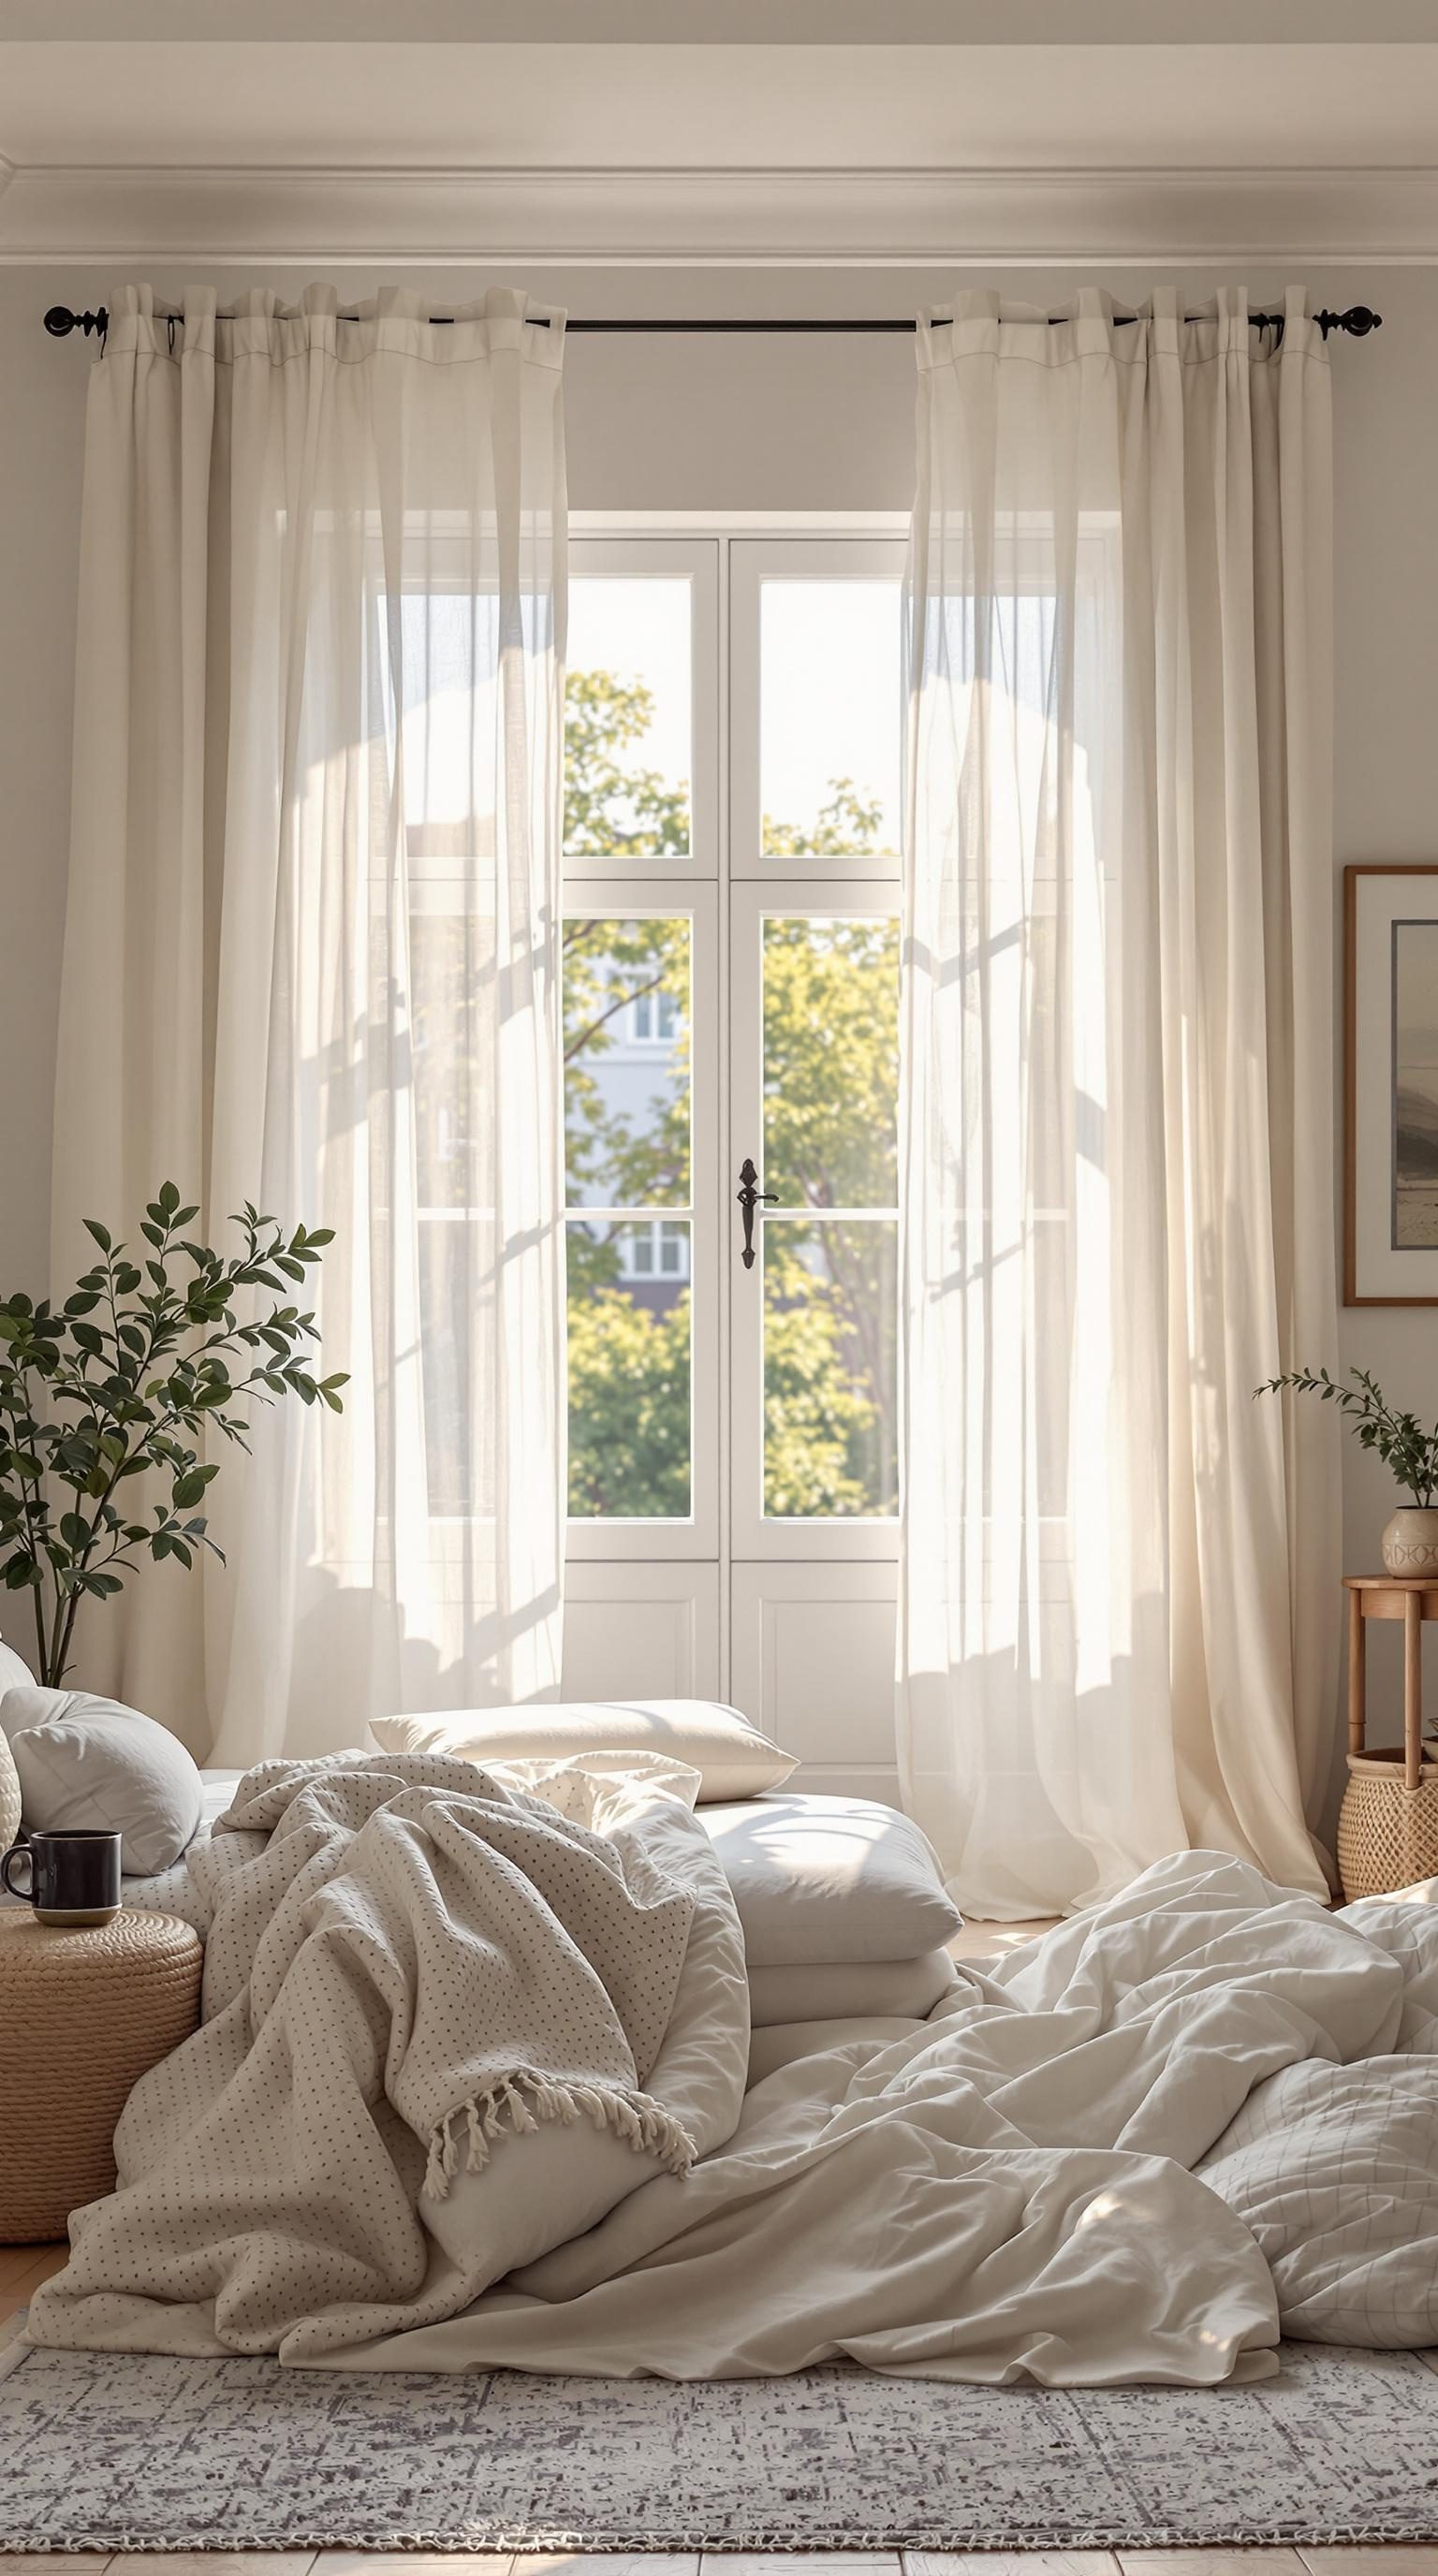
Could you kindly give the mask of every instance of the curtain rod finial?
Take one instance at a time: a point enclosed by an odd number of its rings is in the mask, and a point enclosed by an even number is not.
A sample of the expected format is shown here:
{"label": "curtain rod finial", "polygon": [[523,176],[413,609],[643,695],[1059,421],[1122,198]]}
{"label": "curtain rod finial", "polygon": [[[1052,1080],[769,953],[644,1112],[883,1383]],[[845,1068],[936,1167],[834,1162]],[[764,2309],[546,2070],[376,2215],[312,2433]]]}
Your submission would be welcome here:
{"label": "curtain rod finial", "polygon": [[44,316],[44,327],[51,336],[62,338],[77,330],[84,336],[98,335],[103,344],[106,337],[109,317],[107,309],[103,307],[94,312],[76,313],[66,307],[57,305],[48,309]]}

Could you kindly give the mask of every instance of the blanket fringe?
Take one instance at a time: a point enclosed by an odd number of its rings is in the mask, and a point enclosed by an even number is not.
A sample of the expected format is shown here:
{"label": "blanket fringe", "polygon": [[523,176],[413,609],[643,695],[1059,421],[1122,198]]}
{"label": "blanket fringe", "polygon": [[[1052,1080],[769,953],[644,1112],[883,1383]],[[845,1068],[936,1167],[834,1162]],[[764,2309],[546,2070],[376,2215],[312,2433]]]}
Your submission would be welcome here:
{"label": "blanket fringe", "polygon": [[645,2094],[624,2092],[593,2083],[571,2083],[521,2069],[453,2107],[432,2133],[422,2192],[439,2201],[447,2197],[462,2160],[467,2171],[482,2172],[490,2161],[491,2142],[504,2135],[506,2119],[513,2134],[533,2133],[545,2122],[573,2125],[583,2119],[618,2136],[635,2150],[657,2154],[667,2171],[682,2176],[689,2172],[696,2154],[694,2142],[678,2120]]}

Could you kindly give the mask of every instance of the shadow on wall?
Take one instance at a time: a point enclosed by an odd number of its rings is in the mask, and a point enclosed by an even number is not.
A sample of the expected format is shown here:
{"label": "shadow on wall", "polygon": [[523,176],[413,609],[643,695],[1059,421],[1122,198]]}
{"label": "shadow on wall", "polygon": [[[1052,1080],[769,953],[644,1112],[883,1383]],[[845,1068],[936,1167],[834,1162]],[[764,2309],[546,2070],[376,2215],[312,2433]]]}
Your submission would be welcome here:
{"label": "shadow on wall", "polygon": [[[285,1752],[303,1758],[364,1744],[370,1718],[403,1710],[463,1708],[478,1703],[474,1690],[463,1685],[463,1674],[495,1664],[517,1637],[552,1616],[557,1597],[549,1593],[515,1611],[483,1610],[451,1601],[438,1605],[447,1631],[443,1644],[433,1637],[408,1632],[401,1608],[372,1586],[346,1585],[328,1568],[310,1566],[301,1580]],[[479,1704],[505,1705],[497,1696]]]}

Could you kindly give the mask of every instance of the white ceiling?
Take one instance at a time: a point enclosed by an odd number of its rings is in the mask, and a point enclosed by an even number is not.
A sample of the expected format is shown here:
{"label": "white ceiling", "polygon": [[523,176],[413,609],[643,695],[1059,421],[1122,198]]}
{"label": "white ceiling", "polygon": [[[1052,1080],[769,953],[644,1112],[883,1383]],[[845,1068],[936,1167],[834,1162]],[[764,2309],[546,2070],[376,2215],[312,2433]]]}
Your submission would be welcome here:
{"label": "white ceiling", "polygon": [[1340,45],[709,45],[20,41],[0,47],[0,150],[15,168],[755,169],[1028,170],[1412,168],[1438,160],[1438,42]]}
{"label": "white ceiling", "polygon": [[1438,0],[0,0],[0,262],[188,260],[375,263],[822,266],[1222,260],[1438,261]]}

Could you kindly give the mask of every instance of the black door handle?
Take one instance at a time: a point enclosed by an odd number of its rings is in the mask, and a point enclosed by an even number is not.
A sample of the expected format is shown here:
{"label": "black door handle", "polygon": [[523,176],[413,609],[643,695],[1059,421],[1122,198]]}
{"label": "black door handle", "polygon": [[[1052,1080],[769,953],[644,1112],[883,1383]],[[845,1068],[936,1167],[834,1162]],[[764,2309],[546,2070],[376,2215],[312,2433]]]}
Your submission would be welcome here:
{"label": "black door handle", "polygon": [[776,1194],[759,1191],[757,1186],[758,1176],[752,1159],[747,1157],[741,1165],[739,1177],[741,1186],[736,1195],[743,1214],[744,1242],[741,1256],[744,1268],[752,1268],[755,1257],[753,1234],[755,1205],[762,1201],[773,1201]]}

